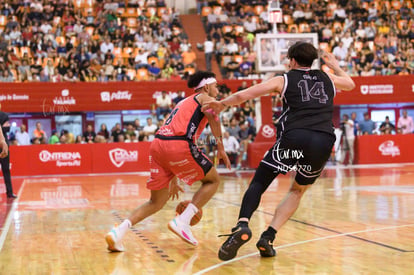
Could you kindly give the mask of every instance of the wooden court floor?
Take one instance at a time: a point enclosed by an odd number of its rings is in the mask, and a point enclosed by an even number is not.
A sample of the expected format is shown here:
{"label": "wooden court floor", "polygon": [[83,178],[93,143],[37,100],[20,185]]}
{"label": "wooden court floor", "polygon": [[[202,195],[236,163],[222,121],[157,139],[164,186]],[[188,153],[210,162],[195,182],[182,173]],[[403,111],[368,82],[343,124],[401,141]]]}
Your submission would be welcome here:
{"label": "wooden court floor", "polygon": [[[133,208],[147,200],[149,192],[145,189],[146,174],[122,174],[13,178],[14,185],[20,197],[12,203],[1,194],[0,205],[0,274],[195,274],[414,274],[414,164],[368,167],[330,167],[305,195],[298,210],[279,233],[275,243],[278,255],[273,258],[261,258],[256,249],[255,244],[261,232],[267,227],[275,207],[285,194],[290,184],[291,175],[282,176],[275,180],[264,195],[260,207],[251,220],[250,226],[253,232],[252,240],[240,249],[237,258],[228,262],[222,262],[217,257],[218,248],[225,239],[216,237],[220,234],[228,233],[236,221],[242,196],[253,174],[249,172],[223,174],[220,189],[211,201],[203,209],[204,215],[200,223],[193,227],[193,233],[200,243],[198,247],[190,246],[182,241],[167,229],[167,223],[174,217],[177,201],[169,201],[164,209],[134,227],[125,237],[126,253],[107,253],[104,236],[114,223],[119,223]],[[187,187],[179,200],[190,199],[198,186]],[[4,187],[1,183],[0,193],[4,193]]]}

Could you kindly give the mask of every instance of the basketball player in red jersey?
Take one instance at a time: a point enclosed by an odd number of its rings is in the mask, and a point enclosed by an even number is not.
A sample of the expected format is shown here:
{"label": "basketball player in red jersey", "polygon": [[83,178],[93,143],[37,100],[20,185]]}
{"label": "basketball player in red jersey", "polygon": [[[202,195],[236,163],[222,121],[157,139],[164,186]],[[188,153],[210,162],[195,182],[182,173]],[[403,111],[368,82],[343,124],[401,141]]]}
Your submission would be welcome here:
{"label": "basketball player in red jersey", "polygon": [[133,211],[127,219],[107,233],[106,238],[108,249],[113,252],[123,251],[122,238],[131,226],[162,209],[170,197],[178,196],[178,192],[181,188],[176,183],[175,178],[179,178],[188,185],[200,180],[202,184],[199,190],[194,194],[192,201],[182,213],[169,222],[168,228],[184,240],[193,245],[197,245],[198,241],[193,237],[190,227],[190,221],[200,208],[204,206],[216,192],[220,181],[218,174],[211,162],[197,147],[195,142],[208,122],[217,142],[218,158],[222,158],[226,166],[230,169],[230,162],[224,150],[222,142],[220,120],[210,111],[201,112],[202,105],[215,99],[218,93],[217,84],[214,74],[210,72],[198,71],[188,79],[188,87],[194,88],[195,94],[179,102],[161,128],[157,131],[155,138],[150,147],[150,162],[151,174],[146,187],[151,190],[151,196],[149,200]]}

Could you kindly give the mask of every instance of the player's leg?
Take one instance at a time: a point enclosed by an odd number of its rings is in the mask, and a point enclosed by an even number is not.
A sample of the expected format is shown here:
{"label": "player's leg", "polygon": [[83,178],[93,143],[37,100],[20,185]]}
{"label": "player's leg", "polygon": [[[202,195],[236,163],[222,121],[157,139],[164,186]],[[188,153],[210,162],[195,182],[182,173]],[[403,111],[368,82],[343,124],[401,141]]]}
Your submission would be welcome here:
{"label": "player's leg", "polygon": [[1,166],[4,179],[4,182],[6,186],[6,193],[8,198],[14,198],[18,197],[13,193],[12,183],[11,182],[10,163],[9,159],[10,161],[9,154],[7,157],[0,159]]}
{"label": "player's leg", "polygon": [[190,150],[182,151],[182,159],[187,160],[179,166],[172,167],[174,174],[180,174],[183,181],[190,185],[194,182],[200,180],[202,184],[198,191],[194,195],[191,202],[182,213],[169,222],[168,226],[170,230],[187,242],[193,245],[197,245],[198,241],[194,237],[191,231],[190,223],[195,214],[209,201],[216,192],[220,182],[218,174],[211,162],[195,145],[190,144]]}
{"label": "player's leg", "polygon": [[248,226],[248,223],[252,215],[259,205],[262,195],[278,174],[278,172],[261,162],[255,173],[255,174],[250,184],[243,197],[242,204],[240,209],[238,222],[236,226],[232,229],[232,233],[222,236],[228,236],[227,240],[223,244],[219,250],[218,255],[221,260],[229,260],[235,257],[239,248],[244,244],[250,240],[252,234]]}
{"label": "player's leg", "polygon": [[129,228],[139,222],[163,208],[169,198],[169,184],[174,175],[172,173],[169,169],[163,166],[162,158],[160,156],[160,149],[161,147],[158,140],[152,142],[150,149],[150,162],[151,174],[146,186],[151,191],[151,195],[147,202],[141,205],[133,211],[127,219],[126,219],[118,226],[113,227],[111,231],[107,233],[106,238],[108,245],[108,250],[115,252],[122,251],[124,250],[122,243],[122,240]]}
{"label": "player's leg", "polygon": [[296,177],[284,199],[282,201],[277,207],[270,225],[267,230],[263,232],[256,246],[257,246],[262,257],[271,257],[276,255],[273,245],[276,233],[296,211],[305,192],[316,180],[320,175],[330,155],[336,138],[332,135],[325,133],[314,132],[305,130],[300,130],[293,133],[296,138],[291,140],[295,143],[302,144],[303,155],[300,154],[301,158],[298,160]]}
{"label": "player's leg", "polygon": [[303,195],[307,189],[310,185],[299,185],[296,180],[292,184],[289,191],[281,203],[277,207],[274,214],[273,218],[267,230],[263,232],[259,240],[256,245],[259,250],[262,257],[271,257],[276,255],[276,252],[273,247],[273,243],[275,236],[277,232],[287,221],[295,212],[299,205],[301,199]]}
{"label": "player's leg", "polygon": [[151,196],[149,200],[137,208],[118,226],[113,227],[110,232],[107,233],[106,238],[105,236],[108,246],[108,250],[115,252],[119,252],[124,251],[122,240],[124,236],[128,231],[130,227],[136,224],[146,218],[161,210],[168,200],[169,196],[168,188],[164,188],[160,190],[151,190]]}

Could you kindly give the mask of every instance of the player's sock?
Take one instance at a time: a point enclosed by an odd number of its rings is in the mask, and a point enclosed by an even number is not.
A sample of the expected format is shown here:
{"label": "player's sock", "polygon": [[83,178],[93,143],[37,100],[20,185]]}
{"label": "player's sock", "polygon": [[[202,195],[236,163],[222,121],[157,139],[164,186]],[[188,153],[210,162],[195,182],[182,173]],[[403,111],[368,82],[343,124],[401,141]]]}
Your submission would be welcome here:
{"label": "player's sock", "polygon": [[272,257],[276,256],[276,251],[273,247],[273,242],[275,238],[275,234],[278,232],[273,227],[269,226],[267,230],[262,233],[260,238],[256,245],[256,246],[259,250],[261,256],[264,257]]}
{"label": "player's sock", "polygon": [[119,239],[122,239],[125,234],[129,229],[132,225],[130,220],[129,219],[125,219],[118,227]]}
{"label": "player's sock", "polygon": [[237,226],[236,224],[236,228],[240,226],[241,227],[248,227],[248,222],[246,221],[238,221]]}
{"label": "player's sock", "polygon": [[183,223],[190,224],[191,219],[193,218],[195,214],[199,211],[197,207],[194,204],[190,203],[189,203],[185,210],[180,214],[179,218]]}
{"label": "player's sock", "polygon": [[277,232],[278,231],[273,228],[274,227],[269,226],[266,231],[265,230],[262,234],[262,237],[264,237],[269,240],[273,242],[275,238],[275,236]]}

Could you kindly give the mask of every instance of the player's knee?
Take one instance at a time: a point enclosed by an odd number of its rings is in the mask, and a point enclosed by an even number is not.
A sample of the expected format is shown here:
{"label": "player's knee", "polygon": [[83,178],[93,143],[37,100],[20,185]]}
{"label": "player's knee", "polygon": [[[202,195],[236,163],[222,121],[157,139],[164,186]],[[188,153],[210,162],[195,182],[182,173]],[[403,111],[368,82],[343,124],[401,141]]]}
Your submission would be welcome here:
{"label": "player's knee", "polygon": [[295,182],[299,185],[302,186],[306,186],[311,185],[316,181],[317,177],[305,177],[298,173],[297,174],[295,178]]}

